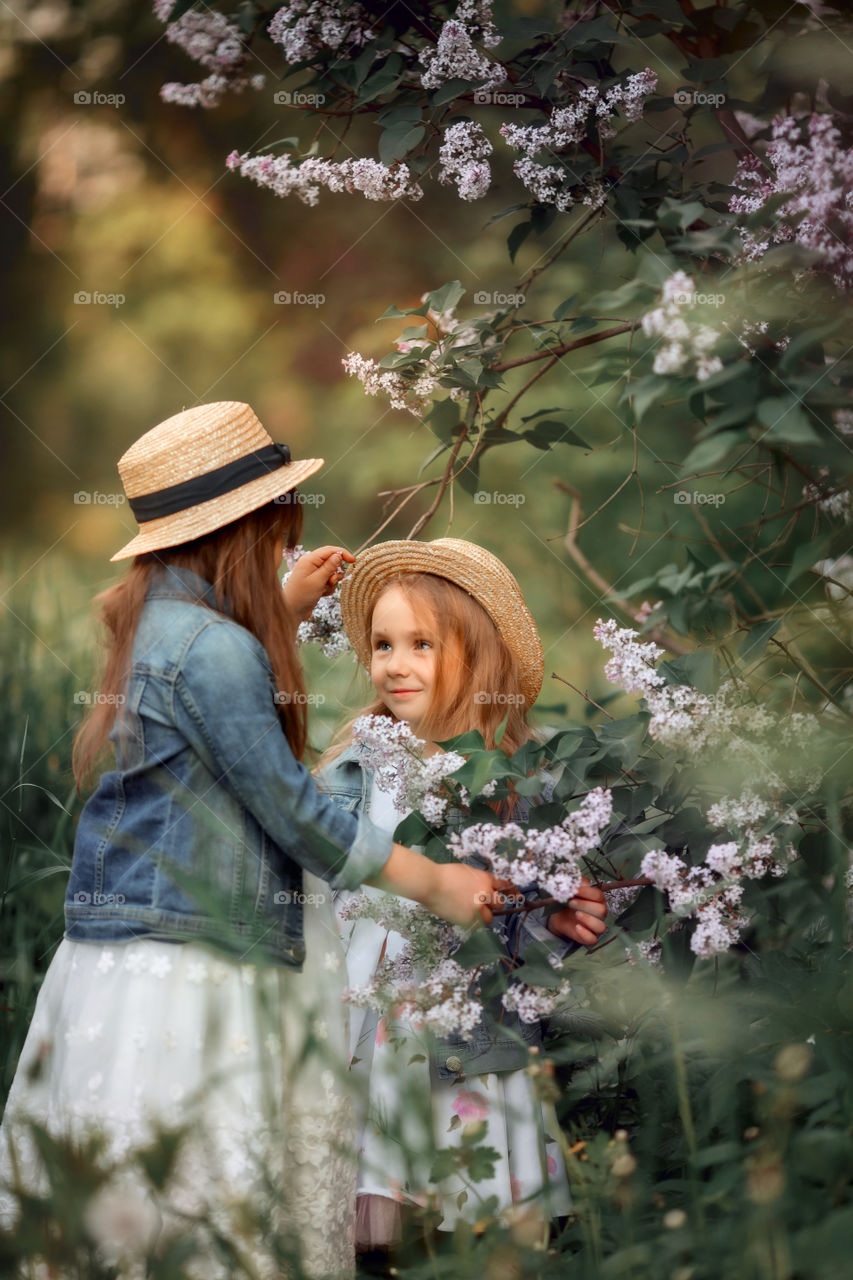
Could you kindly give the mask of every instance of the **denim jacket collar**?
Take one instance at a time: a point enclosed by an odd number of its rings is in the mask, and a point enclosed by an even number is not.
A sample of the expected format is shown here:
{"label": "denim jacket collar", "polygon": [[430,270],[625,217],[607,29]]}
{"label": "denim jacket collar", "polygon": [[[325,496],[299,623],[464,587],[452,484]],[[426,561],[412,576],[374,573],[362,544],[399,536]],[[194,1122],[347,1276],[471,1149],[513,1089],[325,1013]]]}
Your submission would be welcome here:
{"label": "denim jacket collar", "polygon": [[[187,568],[161,562],[153,570],[146,595],[146,599],[188,599],[194,602],[201,602],[213,609],[220,611],[216,601],[214,588],[212,584],[193,571]],[[226,598],[224,612],[232,617],[232,611]]]}

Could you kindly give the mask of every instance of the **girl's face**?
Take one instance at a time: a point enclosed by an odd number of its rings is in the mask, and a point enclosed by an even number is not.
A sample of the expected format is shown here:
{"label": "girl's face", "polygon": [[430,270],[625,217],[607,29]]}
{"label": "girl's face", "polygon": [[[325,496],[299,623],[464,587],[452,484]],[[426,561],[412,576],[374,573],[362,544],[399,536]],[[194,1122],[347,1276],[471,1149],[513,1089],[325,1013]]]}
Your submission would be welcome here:
{"label": "girl's face", "polygon": [[415,731],[428,709],[434,684],[436,663],[435,637],[432,626],[416,615],[407,597],[399,586],[392,586],[383,592],[374,607],[371,630],[371,659],[370,676],[378,697],[395,716],[408,722]]}

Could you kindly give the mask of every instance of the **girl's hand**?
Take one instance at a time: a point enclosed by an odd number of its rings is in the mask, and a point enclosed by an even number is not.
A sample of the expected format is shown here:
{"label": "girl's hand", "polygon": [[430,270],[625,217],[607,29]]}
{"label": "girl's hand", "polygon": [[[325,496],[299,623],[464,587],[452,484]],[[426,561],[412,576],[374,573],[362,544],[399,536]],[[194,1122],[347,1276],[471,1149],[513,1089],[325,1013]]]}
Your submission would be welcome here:
{"label": "girl's hand", "polygon": [[605,920],[607,910],[604,892],[584,877],[576,895],[565,908],[549,916],[546,922],[548,929],[557,936],[574,941],[586,946],[592,946],[607,927]]}
{"label": "girl's hand", "polygon": [[355,563],[355,557],[344,548],[337,546],[325,546],[316,550],[304,553],[296,562],[284,587],[285,600],[290,611],[300,621],[308,619],[321,596],[330,595],[344,576],[343,562]]}
{"label": "girl's hand", "polygon": [[492,921],[492,908],[503,904],[508,892],[514,891],[514,886],[507,880],[498,878],[491,873],[462,864],[435,864],[435,887],[423,904],[428,910],[455,925],[466,926],[488,924]]}

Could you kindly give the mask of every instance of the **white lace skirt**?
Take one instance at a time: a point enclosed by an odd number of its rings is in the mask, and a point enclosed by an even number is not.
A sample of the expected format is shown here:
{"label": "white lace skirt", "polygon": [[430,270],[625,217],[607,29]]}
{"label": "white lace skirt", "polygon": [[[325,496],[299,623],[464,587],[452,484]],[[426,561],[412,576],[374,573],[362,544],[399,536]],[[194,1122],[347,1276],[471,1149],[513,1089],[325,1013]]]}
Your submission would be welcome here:
{"label": "white lace skirt", "polygon": [[[306,959],[304,971],[242,964],[196,943],[175,944],[144,939],[125,944],[99,945],[62,939],[44,980],[0,1128],[0,1223],[11,1227],[21,1212],[13,1186],[44,1194],[49,1184],[24,1120],[31,1116],[56,1136],[80,1137],[96,1129],[107,1139],[103,1159],[116,1173],[91,1204],[85,1222],[106,1260],[128,1276],[141,1275],[140,1258],[187,1230],[187,1213],[201,1224],[190,1229],[197,1252],[184,1273],[209,1280],[238,1274],[215,1242],[212,1226],[259,1276],[349,1277],[354,1273],[355,1131],[346,1075],[348,1039],[347,1009],[340,999],[347,973],[327,884],[305,874]],[[140,1176],[134,1153],[153,1139],[161,1126],[186,1129],[172,1175],[159,1195]]]}

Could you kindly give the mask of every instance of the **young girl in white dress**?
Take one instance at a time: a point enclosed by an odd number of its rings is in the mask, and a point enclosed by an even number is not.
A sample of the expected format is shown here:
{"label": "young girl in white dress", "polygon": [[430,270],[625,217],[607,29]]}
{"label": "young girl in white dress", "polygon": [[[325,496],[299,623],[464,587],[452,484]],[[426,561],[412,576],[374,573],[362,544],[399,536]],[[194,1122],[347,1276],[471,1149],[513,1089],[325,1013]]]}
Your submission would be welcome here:
{"label": "young girl in white dress", "polygon": [[[498,1212],[515,1208],[547,1220],[570,1212],[566,1171],[557,1141],[554,1107],[539,1101],[526,1066],[529,1050],[541,1043],[541,1027],[490,1009],[474,1035],[441,1040],[438,1054],[410,1024],[356,1008],[351,1011],[352,1070],[363,1086],[358,1194],[357,1247],[364,1251],[388,1248],[401,1238],[401,1204],[429,1204],[438,1210],[440,1230],[451,1231],[460,1216],[476,1222],[492,1196]],[[516,580],[496,557],[470,542],[445,537],[427,544],[409,541],[381,543],[364,552],[342,589],[342,612],[347,633],[372,682],[376,700],[360,714],[378,714],[406,721],[432,752],[436,742],[476,728],[493,749],[496,729],[508,717],[500,747],[510,755],[534,735],[525,718],[541,687],[543,659],[539,637]],[[358,746],[334,747],[325,756],[318,781],[340,802],[370,814],[372,820],[392,832],[406,814],[362,772]],[[575,900],[544,922],[537,911],[523,916],[523,942],[532,936],[562,955],[567,941],[591,946],[605,929],[604,894],[585,880]],[[367,918],[347,918],[355,894],[339,890],[335,896],[347,949],[348,978],[353,988],[366,984],[383,956],[393,958],[404,943],[400,935]],[[492,1174],[484,1178],[446,1177],[437,1185],[430,1180],[429,1147],[457,1147],[480,1121],[480,1142],[499,1153]]]}
{"label": "young girl in white dress", "polygon": [[[112,742],[116,761],[103,772],[79,819],[65,909],[65,932],[44,979],[0,1128],[0,1225],[21,1226],[22,1194],[52,1197],[31,1119],[58,1139],[103,1138],[102,1166],[115,1172],[74,1224],[79,1246],[129,1278],[147,1274],[147,1260],[190,1242],[180,1273],[201,1278],[299,1275],[352,1276],[355,1185],[352,1111],[346,1089],[347,1027],[341,997],[346,972],[329,887],[354,888],[362,882],[407,894],[456,924],[489,923],[496,879],[469,867],[439,868],[363,818],[345,814],[320,792],[301,760],[306,740],[304,687],[295,647],[295,626],[339,580],[348,552],[330,546],[300,558],[283,594],[278,574],[283,548],[299,541],[302,506],[291,499],[294,487],[321,467],[321,460],[292,461],[286,446],[274,444],[248,405],[227,402],[186,410],[140,437],[118,465],[140,532],[112,558],[134,560],[124,580],[100,597],[110,640],[99,696],[75,743],[78,780]],[[137,1154],[164,1126],[184,1130],[177,1161],[161,1188],[142,1174]],[[47,1253],[63,1261],[62,1240],[42,1235]],[[24,1199],[30,1238],[38,1229],[39,1211]],[[41,1276],[64,1274],[42,1264]]]}

